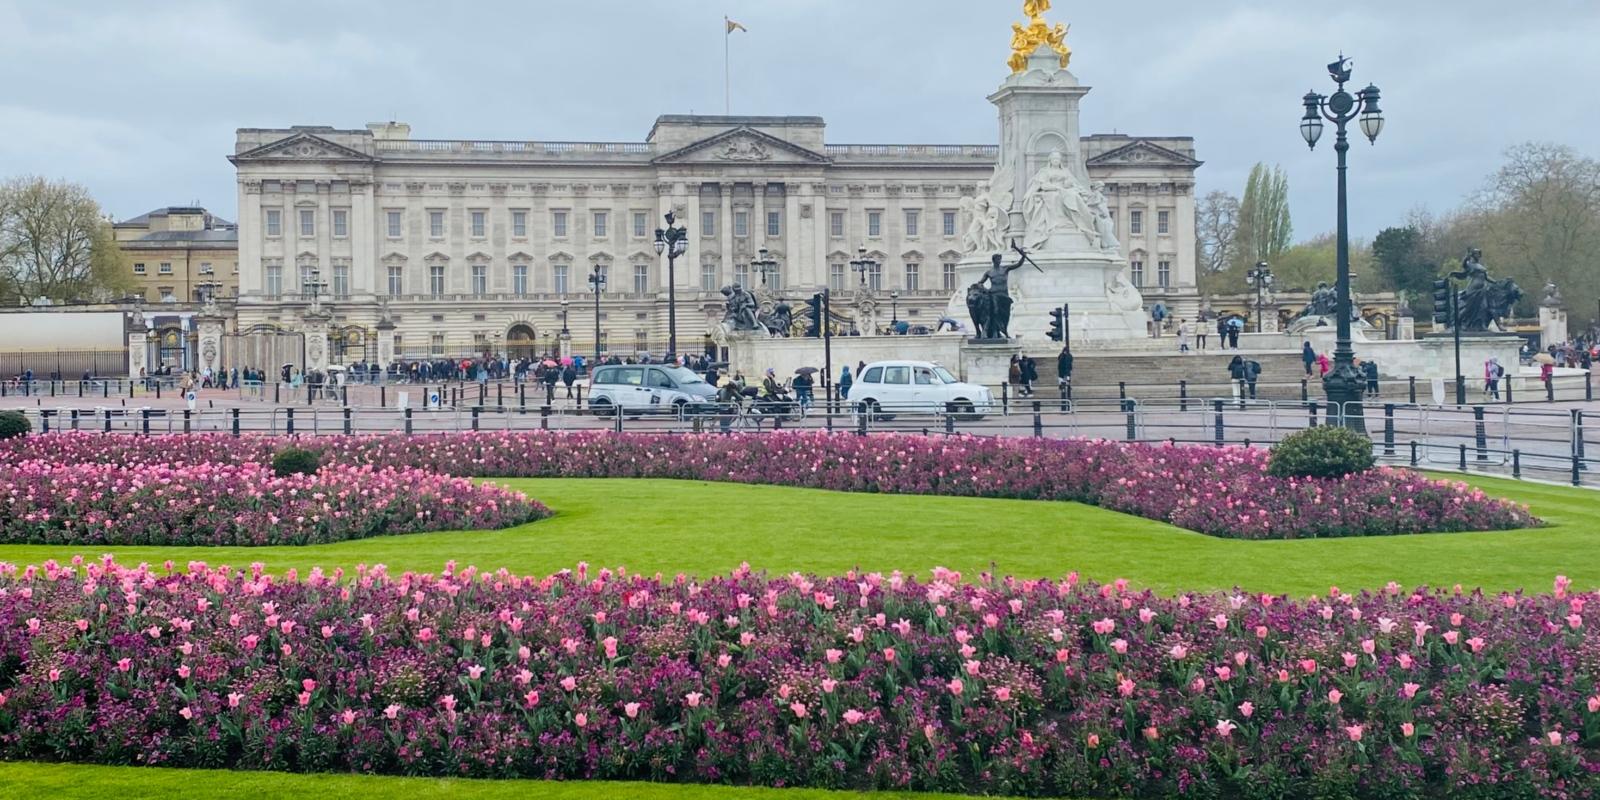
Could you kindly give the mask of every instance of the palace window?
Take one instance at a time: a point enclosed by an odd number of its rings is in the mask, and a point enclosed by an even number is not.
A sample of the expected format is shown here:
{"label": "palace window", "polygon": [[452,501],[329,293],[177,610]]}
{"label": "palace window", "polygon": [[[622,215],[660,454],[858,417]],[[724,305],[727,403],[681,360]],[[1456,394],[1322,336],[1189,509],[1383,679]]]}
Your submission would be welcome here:
{"label": "palace window", "polygon": [[1130,262],[1131,282],[1134,287],[1141,288],[1144,286],[1144,262],[1141,260],[1134,260]]}
{"label": "palace window", "polygon": [[766,235],[769,237],[777,237],[781,235],[781,212],[775,211],[767,211]]}
{"label": "palace window", "polygon": [[876,238],[881,236],[882,230],[882,211],[869,211],[867,214],[867,236]]}
{"label": "palace window", "polygon": [[315,236],[315,211],[311,209],[299,209],[299,233],[302,238],[309,238]]}
{"label": "palace window", "polygon": [[428,212],[429,218],[429,237],[436,239],[443,238],[444,234],[444,212],[441,210],[431,210]]}
{"label": "palace window", "polygon": [[333,294],[337,297],[348,297],[350,293],[350,269],[349,265],[343,264],[335,264],[333,267],[333,279],[332,284]]}
{"label": "palace window", "polygon": [[1159,287],[1165,289],[1170,287],[1170,270],[1171,262],[1168,260],[1158,260],[1157,283]]}
{"label": "palace window", "polygon": [[556,210],[552,212],[552,230],[554,238],[564,238],[568,236],[568,212],[564,210]]}
{"label": "palace window", "polygon": [[1142,210],[1130,210],[1130,235],[1138,235],[1142,234]]}
{"label": "palace window", "polygon": [[645,352],[649,350],[648,339],[648,332],[643,330],[637,330],[635,336],[634,349],[638,352]]}
{"label": "palace window", "polygon": [[431,265],[429,269],[430,293],[435,297],[441,297],[445,292],[445,267],[441,265]]}
{"label": "palace window", "polygon": [[867,274],[869,288],[875,291],[881,291],[883,287],[883,263],[875,261],[872,265]]}
{"label": "palace window", "polygon": [[387,233],[388,237],[397,239],[402,236],[402,212],[397,210],[391,210],[386,212],[387,222]]}
{"label": "palace window", "polygon": [[482,264],[475,264],[471,266],[471,273],[472,293],[477,296],[482,296],[487,294],[487,266]]}
{"label": "palace window", "polygon": [[957,211],[946,210],[942,212],[942,234],[946,237],[952,237],[957,235]]}
{"label": "palace window", "polygon": [[133,266],[133,273],[137,275],[143,275],[147,274],[146,265],[143,263],[135,263]]}
{"label": "palace window", "polygon": [[399,296],[403,294],[403,274],[404,268],[397,266],[391,266],[387,268],[387,287],[389,296]]}
{"label": "palace window", "polygon": [[523,264],[513,265],[513,293],[518,296],[526,296],[528,289],[528,266]]}
{"label": "palace window", "polygon": [[270,298],[278,298],[282,296],[283,281],[282,266],[274,264],[265,266],[265,295]]}
{"label": "palace window", "polygon": [[943,291],[955,291],[957,284],[957,280],[956,263],[947,261],[942,264]]}
{"label": "palace window", "polygon": [[474,210],[470,212],[471,236],[475,238],[484,238],[486,235],[486,219],[487,213],[482,210]]}
{"label": "palace window", "polygon": [[701,235],[707,237],[714,236],[716,227],[715,223],[716,215],[714,211],[707,210],[701,212]]}
{"label": "palace window", "polygon": [[334,209],[332,212],[332,226],[333,230],[332,235],[336,238],[343,238],[348,236],[348,211],[344,209]]}
{"label": "palace window", "polygon": [[846,265],[842,263],[831,263],[829,267],[828,285],[830,290],[834,292],[843,292],[845,288]]}
{"label": "palace window", "polygon": [[632,213],[633,227],[633,238],[645,238],[648,234],[648,222],[646,213],[637,211]]}
{"label": "palace window", "polygon": [[906,263],[904,269],[904,277],[905,289],[908,291],[915,291],[919,290],[919,277],[920,265],[916,263]]}
{"label": "palace window", "polygon": [[594,237],[598,239],[607,237],[607,221],[608,215],[606,211],[593,211],[593,229]]}
{"label": "palace window", "polygon": [[830,213],[830,236],[834,238],[843,238],[845,235],[845,213],[841,211],[834,211]]}
{"label": "palace window", "polygon": [[436,333],[431,335],[430,340],[430,355],[435,356],[443,356],[445,353],[445,338],[443,334]]}
{"label": "palace window", "polygon": [[734,212],[734,235],[737,237],[747,237],[749,234],[749,212],[743,210]]}
{"label": "palace window", "polygon": [[701,265],[701,290],[707,292],[717,291],[719,287],[717,285],[717,265],[713,263],[708,262]]}
{"label": "palace window", "polygon": [[1158,212],[1158,218],[1157,222],[1158,234],[1163,235],[1169,234],[1169,211],[1162,210]]}
{"label": "palace window", "polygon": [[513,237],[520,238],[525,238],[527,235],[527,210],[515,210],[511,212],[512,230]]}
{"label": "palace window", "polygon": [[736,264],[734,268],[734,281],[747,289],[751,286],[750,279],[750,268],[748,264]]}
{"label": "palace window", "polygon": [[650,289],[649,266],[645,264],[634,264],[634,270],[633,281],[635,293],[642,294],[647,293]]}
{"label": "palace window", "polygon": [[267,209],[265,212],[265,222],[266,236],[271,237],[277,237],[281,236],[281,222],[282,224],[281,210],[277,209]]}
{"label": "palace window", "polygon": [[209,275],[214,274],[214,268],[212,262],[201,262],[199,266],[199,274],[204,275]]}
{"label": "palace window", "polygon": [[564,264],[557,264],[552,266],[552,282],[554,291],[558,294],[563,295],[569,292],[568,286],[569,266]]}
{"label": "palace window", "polygon": [[917,237],[918,235],[920,216],[920,211],[913,209],[907,209],[904,211],[905,221],[905,235],[908,237]]}
{"label": "palace window", "polygon": [[168,262],[160,262],[158,269],[158,273],[164,275],[169,275],[173,273],[172,263]]}

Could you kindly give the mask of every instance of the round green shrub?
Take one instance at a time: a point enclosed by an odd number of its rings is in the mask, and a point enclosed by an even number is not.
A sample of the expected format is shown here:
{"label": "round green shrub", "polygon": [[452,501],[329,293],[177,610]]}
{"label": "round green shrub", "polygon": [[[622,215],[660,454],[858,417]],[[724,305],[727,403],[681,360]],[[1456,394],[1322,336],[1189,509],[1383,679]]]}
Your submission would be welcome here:
{"label": "round green shrub", "polygon": [[296,474],[310,475],[316,473],[320,466],[320,457],[318,453],[310,450],[294,447],[287,447],[275,453],[272,459],[272,469],[277,477],[285,477]]}
{"label": "round green shrub", "polygon": [[31,432],[31,424],[25,415],[16,411],[0,411],[0,440],[24,436]]}
{"label": "round green shrub", "polygon": [[1337,478],[1371,469],[1375,462],[1371,441],[1360,433],[1341,426],[1322,426],[1299,431],[1287,436],[1271,450],[1267,470],[1270,475],[1286,478],[1310,477],[1321,478]]}

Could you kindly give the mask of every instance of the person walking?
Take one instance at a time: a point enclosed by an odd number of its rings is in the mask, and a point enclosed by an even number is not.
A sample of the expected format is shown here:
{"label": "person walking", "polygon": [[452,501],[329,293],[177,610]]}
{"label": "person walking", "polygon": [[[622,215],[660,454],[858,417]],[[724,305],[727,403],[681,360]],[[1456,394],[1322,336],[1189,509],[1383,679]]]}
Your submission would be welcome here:
{"label": "person walking", "polygon": [[1306,376],[1309,377],[1313,376],[1313,368],[1317,360],[1317,355],[1309,341],[1304,341],[1302,349],[1301,356],[1304,366]]}
{"label": "person walking", "polygon": [[562,368],[561,379],[566,389],[566,399],[573,399],[574,395],[573,388],[577,378],[577,371],[573,364],[569,363]]}
{"label": "person walking", "polygon": [[815,382],[810,372],[800,372],[793,379],[793,387],[795,391],[796,399],[801,409],[809,409],[814,403],[813,387]]}
{"label": "person walking", "polygon": [[1028,356],[1024,355],[1020,362],[1024,395],[1030,397],[1034,394],[1033,387],[1034,383],[1038,380],[1038,374],[1035,360]]}
{"label": "person walking", "polygon": [[1057,358],[1058,388],[1063,398],[1068,397],[1074,362],[1074,358],[1069,348],[1064,346]]}
{"label": "person walking", "polygon": [[[1008,383],[1014,386],[1022,387],[1023,379],[1023,375],[1019,356],[1014,354],[1011,357],[1008,369]],[[1024,392],[1019,388],[1018,392],[1019,396]]]}
{"label": "person walking", "polygon": [[1209,328],[1203,315],[1194,326],[1197,350],[1202,351],[1206,350]]}
{"label": "person walking", "polygon": [[1227,366],[1233,397],[1237,399],[1242,399],[1245,388],[1245,363],[1241,356],[1235,354]]}
{"label": "person walking", "polygon": [[841,373],[838,382],[839,399],[847,399],[852,385],[852,380],[851,371],[848,365],[844,365],[841,369]]}
{"label": "person walking", "polygon": [[1500,400],[1499,382],[1504,373],[1503,369],[1496,358],[1492,357],[1485,362],[1485,393],[1487,397],[1496,401]]}
{"label": "person walking", "polygon": [[1229,346],[1235,350],[1239,350],[1239,338],[1244,326],[1243,318],[1235,316],[1228,320],[1228,330]]}
{"label": "person walking", "polygon": [[1163,303],[1157,302],[1152,307],[1150,311],[1152,334],[1154,338],[1159,338],[1167,316],[1167,310]]}
{"label": "person walking", "polygon": [[1371,398],[1377,398],[1379,395],[1379,374],[1378,367],[1375,361],[1370,359],[1366,359],[1361,362],[1362,373],[1365,379],[1366,385],[1366,397]]}
{"label": "person walking", "polygon": [[1180,319],[1178,327],[1178,337],[1179,353],[1185,353],[1190,352],[1190,341],[1194,333],[1194,326],[1185,319]]}
{"label": "person walking", "polygon": [[1326,354],[1325,353],[1316,355],[1316,361],[1319,371],[1320,377],[1325,377],[1331,369],[1331,363]]}
{"label": "person walking", "polygon": [[1216,329],[1219,339],[1219,347],[1226,350],[1228,346],[1228,322],[1226,317],[1219,317],[1216,324]]}
{"label": "person walking", "polygon": [[1244,365],[1243,372],[1248,390],[1249,399],[1253,400],[1257,399],[1257,383],[1262,369],[1260,363],[1254,360],[1245,360]]}

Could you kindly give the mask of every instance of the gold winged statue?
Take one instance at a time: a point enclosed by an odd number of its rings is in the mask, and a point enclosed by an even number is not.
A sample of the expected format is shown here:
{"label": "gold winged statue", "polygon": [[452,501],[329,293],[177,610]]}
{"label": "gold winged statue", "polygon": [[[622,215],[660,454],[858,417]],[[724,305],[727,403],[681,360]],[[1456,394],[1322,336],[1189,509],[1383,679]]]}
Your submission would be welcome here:
{"label": "gold winged statue", "polygon": [[1064,41],[1070,27],[1059,23],[1052,27],[1042,19],[1042,15],[1050,9],[1050,0],[1024,0],[1023,11],[1030,18],[1027,27],[1013,22],[1012,54],[1007,63],[1014,74],[1025,71],[1028,59],[1039,46],[1047,45],[1059,55],[1061,68],[1066,69],[1070,61],[1071,51]]}

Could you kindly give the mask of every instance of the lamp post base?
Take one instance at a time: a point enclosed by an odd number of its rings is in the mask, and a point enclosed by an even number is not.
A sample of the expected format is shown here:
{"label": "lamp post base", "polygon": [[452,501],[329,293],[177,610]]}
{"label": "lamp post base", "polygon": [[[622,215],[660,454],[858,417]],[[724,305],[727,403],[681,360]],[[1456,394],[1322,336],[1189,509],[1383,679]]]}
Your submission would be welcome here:
{"label": "lamp post base", "polygon": [[1338,409],[1337,416],[1343,426],[1366,435],[1364,419],[1363,398],[1365,386],[1365,378],[1352,363],[1344,363],[1329,372],[1322,380],[1327,402]]}

